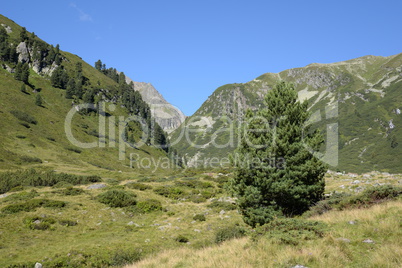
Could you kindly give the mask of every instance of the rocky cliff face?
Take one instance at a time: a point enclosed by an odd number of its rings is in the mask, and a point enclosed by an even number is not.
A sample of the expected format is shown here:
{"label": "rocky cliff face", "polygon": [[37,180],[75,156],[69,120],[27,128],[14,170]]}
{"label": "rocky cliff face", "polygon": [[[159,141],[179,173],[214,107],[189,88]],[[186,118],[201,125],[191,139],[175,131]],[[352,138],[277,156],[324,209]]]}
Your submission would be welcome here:
{"label": "rocky cliff face", "polygon": [[183,123],[186,118],[182,111],[165,100],[163,96],[154,88],[152,84],[143,82],[136,82],[131,80],[130,78],[126,77],[126,81],[129,85],[132,81],[134,85],[134,90],[139,91],[144,101],[147,102],[151,109],[154,117],[157,123],[168,133],[172,132],[176,129]]}
{"label": "rocky cliff face", "polygon": [[[267,73],[245,84],[231,84],[220,87],[209,97],[193,116],[189,117],[184,124],[172,134],[172,139],[177,142],[177,147],[182,155],[187,155],[189,163],[205,163],[205,159],[217,156],[224,157],[235,149],[239,140],[237,128],[242,122],[245,110],[249,108],[253,110],[257,109],[263,105],[263,99],[267,91],[280,80],[294,83],[299,95],[299,100],[308,100],[314,126],[322,130],[323,135],[327,141],[327,147],[324,151],[332,146],[337,152],[337,161],[332,168],[354,172],[361,172],[375,170],[395,172],[402,172],[402,161],[400,157],[402,150],[402,127],[402,117],[400,111],[402,107],[402,54],[386,57],[367,56],[347,61],[330,64],[311,64],[305,67],[286,70],[277,74]],[[330,144],[328,138],[330,134],[336,140],[336,144]],[[336,125],[338,129],[331,134],[330,127]],[[182,134],[187,132],[187,136]]]}

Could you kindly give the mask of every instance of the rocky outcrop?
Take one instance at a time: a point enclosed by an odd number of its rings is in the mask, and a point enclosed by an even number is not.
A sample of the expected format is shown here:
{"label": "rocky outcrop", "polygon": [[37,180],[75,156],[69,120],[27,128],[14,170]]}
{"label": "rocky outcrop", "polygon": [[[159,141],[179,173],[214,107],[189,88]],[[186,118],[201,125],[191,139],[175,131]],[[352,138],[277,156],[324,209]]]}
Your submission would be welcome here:
{"label": "rocky outcrop", "polygon": [[182,111],[165,100],[163,96],[149,83],[141,82],[136,82],[132,80],[126,76],[126,81],[129,85],[132,81],[134,85],[134,90],[139,91],[144,101],[148,103],[152,111],[153,116],[158,124],[163,128],[163,130],[169,133],[178,128],[185,120],[185,116]]}

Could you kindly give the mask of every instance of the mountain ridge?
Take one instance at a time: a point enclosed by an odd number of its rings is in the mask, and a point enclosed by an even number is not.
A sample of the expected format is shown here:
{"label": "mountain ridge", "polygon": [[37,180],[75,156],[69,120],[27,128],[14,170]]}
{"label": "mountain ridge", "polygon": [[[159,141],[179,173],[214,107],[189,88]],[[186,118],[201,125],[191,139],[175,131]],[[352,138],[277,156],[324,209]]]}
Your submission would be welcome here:
{"label": "mountain ridge", "polygon": [[[246,83],[227,84],[216,89],[201,106],[182,126],[172,134],[172,140],[176,141],[179,152],[187,155],[187,160],[190,164],[195,162],[202,163],[202,157],[210,158],[216,155],[222,157],[233,151],[236,145],[225,148],[212,148],[213,139],[209,139],[200,132],[205,130],[209,133],[217,133],[215,140],[227,141],[230,135],[224,131],[226,122],[222,118],[227,117],[234,121],[242,122],[245,109],[255,110],[263,106],[263,98],[268,90],[279,81],[286,81],[294,84],[300,98],[309,101],[309,109],[313,112],[320,110],[322,115],[326,108],[336,103],[339,107],[339,112],[336,121],[339,125],[338,141],[339,145],[339,165],[331,168],[340,170],[365,172],[375,169],[393,172],[402,172],[397,155],[400,151],[399,142],[401,118],[395,113],[396,109],[401,109],[399,93],[402,88],[402,53],[385,57],[369,55],[341,62],[322,64],[315,63],[302,67],[288,69],[277,73],[266,73]],[[321,116],[322,121],[316,124],[325,134],[326,128],[325,117]],[[183,139],[179,140],[180,134],[185,133],[188,129],[190,142]],[[191,143],[195,143],[199,145],[199,150],[195,150]],[[380,150],[386,157],[380,158]],[[200,133],[195,133],[196,124]],[[375,130],[384,135],[375,135]],[[205,121],[202,128],[202,121]]]}

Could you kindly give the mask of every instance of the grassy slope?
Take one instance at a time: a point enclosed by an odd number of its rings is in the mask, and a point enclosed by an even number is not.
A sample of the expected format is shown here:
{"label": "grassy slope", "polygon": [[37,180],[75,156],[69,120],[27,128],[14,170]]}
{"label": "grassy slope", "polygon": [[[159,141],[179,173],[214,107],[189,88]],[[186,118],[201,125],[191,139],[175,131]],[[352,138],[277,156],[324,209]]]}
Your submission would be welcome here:
{"label": "grassy slope", "polygon": [[[84,193],[77,196],[68,196],[54,192],[61,189],[48,187],[35,188],[39,195],[35,197],[69,202],[66,207],[58,209],[40,208],[35,211],[12,214],[0,213],[0,266],[38,261],[46,264],[57,260],[66,262],[79,260],[83,256],[90,256],[88,260],[93,266],[115,252],[141,251],[142,256],[154,255],[140,263],[146,267],[160,267],[161,263],[169,267],[175,267],[181,263],[185,267],[217,267],[221,265],[228,267],[234,263],[241,267],[257,267],[276,263],[289,265],[299,263],[312,267],[319,267],[338,258],[335,263],[339,268],[343,265],[358,266],[368,263],[385,263],[386,258],[393,256],[395,263],[402,264],[397,254],[400,250],[397,245],[400,234],[401,201],[381,205],[376,208],[329,213],[312,219],[327,222],[329,227],[324,238],[318,240],[306,241],[295,247],[273,244],[270,240],[263,239],[255,245],[247,239],[225,243],[221,246],[214,246],[215,234],[220,228],[237,224],[244,225],[240,216],[235,210],[227,210],[221,215],[221,208],[212,209],[208,207],[210,200],[199,203],[160,196],[152,190],[159,186],[173,185],[177,182],[200,181],[212,183],[213,188],[197,188],[178,187],[188,193],[197,190],[215,193],[214,198],[225,198],[229,195],[205,174],[189,172],[166,177],[162,176],[143,177],[115,172],[110,172],[110,179],[103,179],[109,187],[99,190],[88,190],[86,186],[76,186],[84,189]],[[164,210],[145,214],[132,213],[120,208],[111,208],[96,201],[95,196],[120,184],[120,189],[128,182],[139,181],[154,188],[142,191],[124,187],[126,191],[136,193],[138,202],[151,198],[161,201]],[[356,179],[360,180],[362,186],[384,183],[396,184],[402,177],[397,175],[391,176],[380,174],[374,174],[370,177],[351,178],[346,175],[334,175],[326,176],[327,192],[336,190],[353,192],[358,185],[351,183]],[[56,223],[51,230],[30,230],[23,222],[27,216],[44,216],[58,220],[63,219],[78,221],[77,226],[65,227]],[[0,199],[0,208],[19,201],[10,200],[21,191]],[[181,234],[189,239],[189,244],[180,243],[174,240]],[[194,214],[204,214],[206,218],[205,222],[193,221]],[[368,237],[377,243],[371,246],[360,242]],[[210,174],[221,180],[227,180],[227,175]],[[344,243],[335,239],[342,237],[350,239],[351,243]],[[373,254],[373,260],[367,262],[366,254]],[[339,257],[340,253],[349,257],[345,260]],[[357,221],[357,225],[348,224],[349,220]],[[387,252],[384,258],[380,258],[383,252]],[[31,187],[24,190],[29,192]],[[128,225],[131,221],[136,224]],[[241,256],[236,256],[241,251]]]}
{"label": "grassy slope", "polygon": [[[2,118],[0,122],[0,169],[11,169],[30,166],[52,168],[63,171],[73,170],[77,172],[107,172],[104,170],[121,170],[129,171],[129,153],[135,153],[141,156],[150,156],[156,159],[166,154],[152,147],[146,146],[142,150],[126,149],[126,160],[120,161],[118,157],[118,142],[114,148],[109,148],[109,139],[105,148],[80,149],[81,153],[74,152],[68,149],[76,148],[67,140],[64,128],[64,124],[67,113],[72,108],[70,100],[64,98],[64,90],[53,88],[50,83],[49,77],[43,77],[31,71],[29,81],[36,89],[40,89],[40,93],[33,93],[33,88],[27,87],[28,94],[24,94],[20,90],[22,83],[14,79],[12,75],[0,67],[0,114]],[[101,88],[109,88],[117,85],[114,81],[99,72],[91,66],[83,61],[77,56],[63,51],[62,55],[67,59],[63,63],[69,73],[73,72],[76,63],[81,62],[83,66],[83,75],[89,79],[92,86],[99,83]],[[98,141],[93,135],[87,133],[91,131],[95,133],[99,130],[98,116],[83,116],[76,114],[73,121],[73,133],[77,140],[84,142]],[[9,112],[13,110],[22,111],[31,115],[39,122],[35,125],[31,124],[30,128],[23,127],[16,118]],[[21,27],[1,15],[0,22],[12,26],[11,38],[17,38]],[[20,160],[22,156],[38,157],[45,162],[42,164],[35,164],[25,163]],[[117,107],[116,111],[112,113],[116,118],[120,115],[126,118],[127,114],[121,107]],[[43,107],[35,106],[35,98],[37,94],[41,95],[43,99]],[[118,126],[114,130],[117,142],[119,141]],[[108,125],[105,133],[110,135]]]}
{"label": "grassy slope", "polygon": [[[255,242],[247,238],[232,240],[219,245],[198,250],[194,250],[187,248],[166,251],[160,254],[153,256],[133,265],[126,266],[126,268],[145,267],[193,267],[292,267],[298,264],[308,267],[400,267],[402,263],[402,250],[399,240],[402,234],[400,226],[402,211],[402,201],[395,201],[374,206],[368,209],[356,209],[344,211],[333,211],[311,219],[326,222],[331,230],[323,238],[310,241],[304,241],[296,246],[279,244],[265,237]],[[375,243],[371,244],[361,242],[367,239],[372,239]],[[356,221],[354,225],[349,224],[348,221]]]}

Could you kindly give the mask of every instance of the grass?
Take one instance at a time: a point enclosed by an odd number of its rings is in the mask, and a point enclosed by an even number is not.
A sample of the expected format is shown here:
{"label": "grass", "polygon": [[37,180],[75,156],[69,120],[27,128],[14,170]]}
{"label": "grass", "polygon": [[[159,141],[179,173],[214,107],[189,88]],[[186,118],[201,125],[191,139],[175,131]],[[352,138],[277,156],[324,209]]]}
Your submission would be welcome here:
{"label": "grass", "polygon": [[[270,237],[264,237],[254,241],[247,237],[227,241],[220,244],[198,250],[187,248],[168,250],[143,260],[133,265],[126,266],[126,268],[139,267],[194,267],[291,267],[298,264],[308,267],[400,267],[402,263],[402,250],[399,239],[402,234],[400,223],[402,219],[402,200],[376,205],[367,209],[353,209],[345,211],[334,211],[310,219],[328,224],[329,230],[322,238],[311,240],[303,240],[296,247],[292,244],[282,243]],[[374,244],[362,243],[367,239],[372,239]],[[347,222],[355,220],[359,222],[353,226]]]}
{"label": "grass", "polygon": [[[402,263],[398,255],[400,251],[398,239],[401,235],[400,224],[402,212],[402,200],[390,201],[364,208],[347,207],[342,211],[334,209],[325,213],[296,221],[275,224],[276,231],[257,230],[254,232],[243,223],[241,217],[231,203],[217,200],[230,200],[224,191],[217,193],[215,197],[200,203],[163,196],[152,191],[166,184],[165,175],[144,174],[133,179],[132,174],[105,171],[104,182],[109,182],[107,188],[88,190],[88,185],[64,186],[60,185],[35,187],[29,186],[17,187],[5,197],[0,199],[0,211],[6,207],[44,200],[63,202],[64,206],[55,208],[39,206],[27,212],[22,211],[15,213],[0,213],[0,267],[7,267],[11,265],[24,264],[30,266],[38,261],[47,267],[68,266],[82,267],[84,263],[92,267],[106,267],[114,265],[123,265],[135,262],[135,267],[227,267],[265,267],[285,267],[300,264],[310,267],[320,267],[332,264],[332,267],[352,266],[357,267],[385,266],[388,261],[396,267]],[[127,207],[115,207],[99,202],[98,197],[116,191],[136,202]],[[175,181],[202,181],[206,178],[202,171],[174,173]],[[226,174],[219,175],[214,173],[215,180],[207,180],[216,189],[220,188],[219,177],[227,178]],[[343,177],[334,178],[327,174],[328,187],[333,189]],[[195,188],[184,186],[173,186],[186,189],[187,194],[193,190],[203,191],[212,187],[204,188],[201,183]],[[136,184],[145,176],[153,179],[131,188],[124,185]],[[325,225],[324,231],[315,228],[314,221]],[[375,240],[374,244],[362,243],[366,239]],[[349,243],[341,239],[350,239]],[[352,220],[356,224],[349,224]]]}

